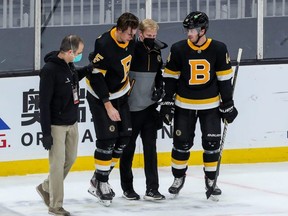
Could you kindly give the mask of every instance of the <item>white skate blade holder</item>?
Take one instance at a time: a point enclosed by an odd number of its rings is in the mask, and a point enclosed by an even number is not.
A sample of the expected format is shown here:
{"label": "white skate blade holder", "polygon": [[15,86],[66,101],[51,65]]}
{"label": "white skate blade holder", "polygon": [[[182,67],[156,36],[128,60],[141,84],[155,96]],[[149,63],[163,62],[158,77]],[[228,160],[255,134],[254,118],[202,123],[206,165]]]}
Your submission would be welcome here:
{"label": "white skate blade holder", "polygon": [[96,192],[96,188],[94,186],[90,186],[89,190],[88,188],[88,193],[89,193],[94,196],[98,199],[98,203],[106,207],[109,207],[111,205],[112,201],[113,200],[105,200],[99,199],[101,198],[97,196]]}

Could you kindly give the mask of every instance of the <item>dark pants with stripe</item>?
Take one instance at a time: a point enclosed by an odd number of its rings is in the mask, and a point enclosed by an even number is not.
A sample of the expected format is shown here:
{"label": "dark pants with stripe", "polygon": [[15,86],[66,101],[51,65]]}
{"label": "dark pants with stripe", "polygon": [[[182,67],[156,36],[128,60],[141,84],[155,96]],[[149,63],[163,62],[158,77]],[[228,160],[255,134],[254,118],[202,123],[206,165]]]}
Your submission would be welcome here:
{"label": "dark pants with stripe", "polygon": [[158,176],[157,161],[156,141],[157,137],[157,121],[155,121],[155,117],[157,117],[156,105],[152,105],[147,108],[141,111],[131,112],[131,117],[133,132],[129,143],[124,150],[122,156],[120,160],[120,166],[121,186],[124,192],[133,188],[133,180],[132,163],[136,144],[136,140],[139,134],[140,134],[142,140],[144,157],[144,168],[146,179],[146,190],[154,189],[158,190],[159,186]]}

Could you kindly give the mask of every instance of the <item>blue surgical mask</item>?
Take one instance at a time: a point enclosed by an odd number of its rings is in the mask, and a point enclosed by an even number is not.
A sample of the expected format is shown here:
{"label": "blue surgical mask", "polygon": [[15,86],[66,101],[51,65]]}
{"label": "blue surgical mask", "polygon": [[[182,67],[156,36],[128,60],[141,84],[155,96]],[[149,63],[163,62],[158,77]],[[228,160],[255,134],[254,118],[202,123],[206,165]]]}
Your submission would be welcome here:
{"label": "blue surgical mask", "polygon": [[73,62],[76,63],[74,62],[79,62],[82,58],[82,53],[80,53],[80,54],[75,57],[74,56]]}

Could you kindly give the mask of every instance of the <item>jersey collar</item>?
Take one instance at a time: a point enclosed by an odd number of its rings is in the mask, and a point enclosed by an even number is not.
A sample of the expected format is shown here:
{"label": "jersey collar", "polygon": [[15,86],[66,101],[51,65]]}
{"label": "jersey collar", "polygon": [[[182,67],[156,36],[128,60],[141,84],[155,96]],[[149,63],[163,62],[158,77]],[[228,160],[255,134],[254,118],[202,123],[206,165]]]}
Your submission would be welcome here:
{"label": "jersey collar", "polygon": [[118,46],[124,49],[128,46],[129,42],[123,43],[119,43],[116,38],[115,35],[116,31],[116,27],[115,27],[110,31],[110,35],[115,42]]}
{"label": "jersey collar", "polygon": [[199,51],[197,50],[202,50],[200,51],[207,49],[212,41],[212,39],[210,38],[208,38],[205,43],[201,46],[200,47],[196,46],[188,39],[187,40],[188,45],[194,50]]}

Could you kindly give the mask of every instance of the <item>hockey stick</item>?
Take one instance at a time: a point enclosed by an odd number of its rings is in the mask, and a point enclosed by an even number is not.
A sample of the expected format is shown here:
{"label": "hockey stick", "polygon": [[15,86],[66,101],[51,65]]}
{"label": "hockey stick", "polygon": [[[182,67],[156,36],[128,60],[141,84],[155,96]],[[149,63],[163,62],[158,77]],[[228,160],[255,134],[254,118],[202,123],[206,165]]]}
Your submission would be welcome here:
{"label": "hockey stick", "polygon": [[[220,153],[219,158],[217,162],[217,165],[215,177],[213,184],[206,192],[206,196],[208,200],[210,196],[211,196],[215,188],[219,174],[220,166],[222,157],[223,147],[224,149],[224,144],[227,132],[228,124],[226,120],[224,120],[224,126],[223,133],[220,145]],[[242,48],[239,48],[237,58],[237,64],[235,70],[232,86],[232,96],[234,93],[235,87],[239,69],[242,52]]]}
{"label": "hockey stick", "polygon": [[57,0],[54,4],[53,8],[50,12],[46,20],[44,21],[43,26],[41,30],[41,35],[43,34],[46,29],[47,26],[50,21],[52,16],[57,8],[58,8],[58,4],[60,3],[60,0]]}

